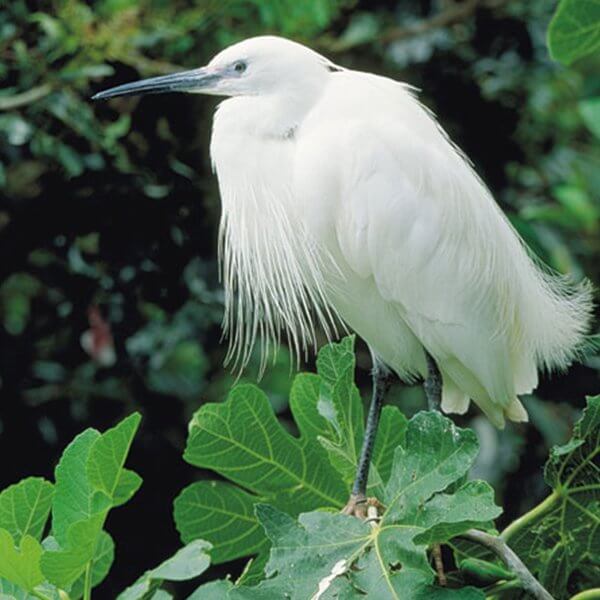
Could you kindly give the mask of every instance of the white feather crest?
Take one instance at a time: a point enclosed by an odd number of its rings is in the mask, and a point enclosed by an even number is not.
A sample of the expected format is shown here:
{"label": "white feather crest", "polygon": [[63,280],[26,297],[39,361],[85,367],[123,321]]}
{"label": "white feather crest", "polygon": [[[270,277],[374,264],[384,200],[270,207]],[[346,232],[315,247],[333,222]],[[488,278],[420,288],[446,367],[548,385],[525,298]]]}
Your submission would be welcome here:
{"label": "white feather crest", "polygon": [[340,320],[326,298],[327,283],[323,276],[325,263],[334,270],[333,258],[317,248],[316,243],[301,224],[301,219],[293,219],[294,209],[290,194],[284,194],[288,198],[275,197],[265,185],[256,190],[256,181],[247,181],[245,185],[228,188],[221,186],[223,209],[219,233],[219,253],[220,275],[225,291],[224,335],[229,339],[229,347],[225,362],[240,373],[247,365],[257,338],[261,353],[260,376],[264,370],[271,355],[274,359],[282,337],[286,338],[293,362],[299,363],[300,357],[306,355],[311,347],[316,350],[316,330],[319,325],[329,340],[335,338]]}

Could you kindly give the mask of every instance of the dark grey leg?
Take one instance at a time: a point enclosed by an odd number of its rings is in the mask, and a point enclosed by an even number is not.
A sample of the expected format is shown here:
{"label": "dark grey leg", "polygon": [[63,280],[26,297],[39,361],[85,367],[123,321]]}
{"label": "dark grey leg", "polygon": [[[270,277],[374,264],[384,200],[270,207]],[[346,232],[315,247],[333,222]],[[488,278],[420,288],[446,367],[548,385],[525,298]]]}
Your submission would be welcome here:
{"label": "dark grey leg", "polygon": [[[433,357],[425,350],[427,365],[427,375],[424,381],[424,388],[427,399],[429,410],[440,411],[441,407],[442,381],[442,376]],[[431,551],[439,585],[443,587],[447,586],[447,579],[444,570],[441,548],[440,544],[435,544],[431,547]]]}
{"label": "dark grey leg", "polygon": [[432,356],[425,350],[428,371],[427,376],[424,381],[424,389],[426,396],[429,410],[435,410],[439,411],[441,406],[442,382],[441,374]]}
{"label": "dark grey leg", "polygon": [[375,359],[373,369],[373,389],[372,398],[368,414],[364,438],[357,469],[355,480],[353,485],[350,499],[343,512],[347,514],[353,514],[357,516],[366,516],[366,493],[369,469],[381,412],[385,395],[391,384],[392,374],[383,364]]}

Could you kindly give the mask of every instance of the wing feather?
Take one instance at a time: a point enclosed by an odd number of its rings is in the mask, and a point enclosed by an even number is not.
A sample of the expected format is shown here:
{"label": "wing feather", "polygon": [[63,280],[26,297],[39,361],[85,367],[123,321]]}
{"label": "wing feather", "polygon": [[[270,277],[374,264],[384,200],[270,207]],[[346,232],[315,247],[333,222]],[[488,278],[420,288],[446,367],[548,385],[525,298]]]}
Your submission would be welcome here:
{"label": "wing feather", "polygon": [[[538,368],[564,367],[575,355],[587,329],[590,307],[590,289],[570,287],[538,267],[472,168],[406,86],[375,76],[344,72],[338,80],[338,87],[330,90],[320,110],[337,126],[335,150],[338,158],[337,189],[340,200],[335,217],[335,229],[340,252],[350,269],[363,279],[371,277],[384,301],[394,305],[405,325],[438,362],[449,383],[446,392],[446,405],[465,410],[465,396],[473,399],[497,425],[503,425],[505,412],[510,419],[523,420],[525,411],[515,397],[536,387]],[[418,367],[422,372],[422,357],[417,357]]]}

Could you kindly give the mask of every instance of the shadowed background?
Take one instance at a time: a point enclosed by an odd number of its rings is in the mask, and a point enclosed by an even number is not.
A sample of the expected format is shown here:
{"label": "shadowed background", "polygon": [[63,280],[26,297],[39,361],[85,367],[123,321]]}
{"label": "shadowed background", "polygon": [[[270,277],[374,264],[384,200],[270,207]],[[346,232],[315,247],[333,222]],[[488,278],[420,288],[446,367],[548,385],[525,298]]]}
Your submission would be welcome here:
{"label": "shadowed background", "polygon": [[[222,301],[215,258],[219,200],[208,157],[211,116],[218,99],[187,95],[121,99],[91,104],[90,94],[113,85],[204,64],[223,46],[252,35],[273,33],[299,40],[345,66],[402,79],[422,89],[422,98],[472,160],[515,226],[541,259],[559,271],[600,281],[600,162],[599,131],[586,99],[600,95],[600,57],[590,58],[569,69],[551,62],[544,35],[554,6],[548,1],[464,0],[460,2],[425,0],[190,1],[77,0],[37,1],[13,0],[0,11],[0,445],[0,489],[29,474],[50,476],[64,446],[84,427],[106,428],[137,408],[145,417],[128,462],[145,480],[131,504],[113,512],[107,526],[117,544],[115,566],[99,590],[99,597],[113,597],[140,573],[173,553],[180,544],[171,515],[174,496],[191,481],[205,475],[181,459],[191,415],[204,402],[222,400],[234,379],[222,366],[225,347],[219,342]],[[476,475],[494,483],[507,523],[545,495],[540,469],[551,445],[565,441],[585,395],[599,392],[600,358],[590,354],[583,364],[543,382],[534,397],[525,399],[533,422],[497,433],[473,411],[459,422],[476,428],[483,445]],[[293,427],[286,409],[291,368],[284,349],[261,383],[284,422]],[[397,386],[392,391],[393,400],[409,415],[425,406],[421,389]],[[360,345],[358,380],[365,395],[369,394],[369,358]],[[208,577],[240,569],[236,566],[213,568]],[[253,368],[245,376],[254,381]]]}

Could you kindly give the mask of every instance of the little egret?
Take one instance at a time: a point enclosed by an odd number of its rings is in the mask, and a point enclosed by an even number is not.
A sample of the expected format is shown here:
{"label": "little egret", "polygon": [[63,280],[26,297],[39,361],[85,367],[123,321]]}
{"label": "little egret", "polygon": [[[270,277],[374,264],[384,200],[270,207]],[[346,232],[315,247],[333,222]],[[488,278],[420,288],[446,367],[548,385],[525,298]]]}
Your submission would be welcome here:
{"label": "little egret", "polygon": [[202,68],[121,85],[96,94],[95,99],[165,92],[188,92],[227,96],[215,113],[210,151],[222,199],[219,253],[226,300],[224,328],[230,339],[229,356],[243,368],[257,339],[265,359],[284,336],[297,356],[313,345],[318,325],[332,338],[339,322],[358,333],[369,345],[373,358],[374,387],[362,452],[347,512],[364,516],[368,470],[377,426],[390,371],[408,382],[423,379],[429,404],[448,412],[465,413],[472,399],[496,426],[502,427],[506,420],[527,421],[527,412],[517,397],[537,387],[539,371],[565,368],[575,357],[587,331],[591,312],[591,291],[586,282],[576,287],[537,264],[469,163],[407,84],[371,74],[344,69],[297,42],[265,35],[227,47]]}

